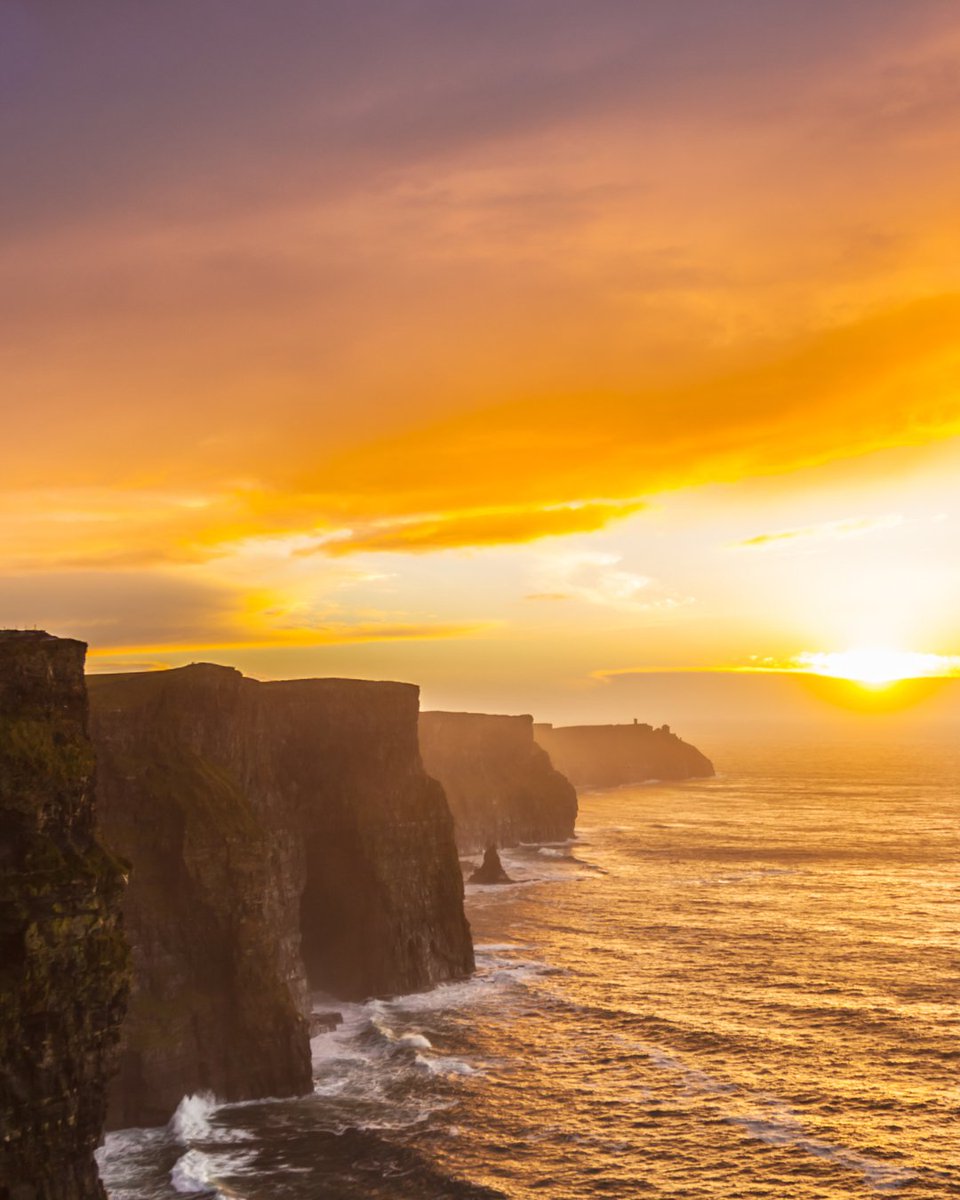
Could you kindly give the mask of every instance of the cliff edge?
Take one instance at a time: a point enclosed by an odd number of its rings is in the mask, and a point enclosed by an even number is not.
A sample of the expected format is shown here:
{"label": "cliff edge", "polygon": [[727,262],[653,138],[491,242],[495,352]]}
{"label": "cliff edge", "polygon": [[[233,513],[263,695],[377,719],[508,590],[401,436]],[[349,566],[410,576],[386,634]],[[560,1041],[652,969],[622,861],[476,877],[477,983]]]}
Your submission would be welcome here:
{"label": "cliff edge", "polygon": [[714,776],[713,764],[695,747],[683,741],[666,726],[655,728],[650,725],[635,722],[631,724],[557,727],[547,724],[538,724],[533,728],[536,741],[548,752],[553,762],[578,787],[606,787],[652,780],[676,780]]}
{"label": "cliff edge", "polygon": [[558,841],[573,837],[578,804],[574,787],[554,766],[548,754],[534,742],[532,717],[448,712],[425,712],[420,714],[420,745],[426,770],[443,784],[454,819],[458,848],[465,853],[477,852],[489,846],[513,846],[521,842]]}
{"label": "cliff edge", "polygon": [[128,984],[127,948],[119,925],[123,867],[102,849],[94,835],[94,755],[87,733],[87,703],[83,673],[85,644],[38,632],[0,631],[0,1132],[0,1195],[22,1200],[100,1200],[104,1197],[93,1156],[103,1127],[107,1080],[112,1070]]}

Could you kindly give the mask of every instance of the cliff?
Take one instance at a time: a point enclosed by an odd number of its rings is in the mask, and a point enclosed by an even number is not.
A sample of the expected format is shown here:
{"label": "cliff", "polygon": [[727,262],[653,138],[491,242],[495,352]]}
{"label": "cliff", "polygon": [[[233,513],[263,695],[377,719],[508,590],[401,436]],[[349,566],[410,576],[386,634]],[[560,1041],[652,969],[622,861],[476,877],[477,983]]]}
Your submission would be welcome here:
{"label": "cliff", "polygon": [[549,755],[534,742],[532,717],[425,711],[420,717],[420,748],[427,771],[442,783],[454,818],[458,846],[462,852],[476,852],[490,846],[509,846],[524,842],[565,840],[573,835],[578,803],[573,785],[552,765]]}
{"label": "cliff", "polygon": [[123,869],[97,842],[94,829],[93,753],[87,734],[87,703],[83,676],[84,644],[35,632],[0,631],[0,1065],[0,1196],[18,1200],[100,1200],[103,1196],[93,1156],[103,1126],[107,1077],[112,1071],[128,983],[127,951],[119,923]]}
{"label": "cliff", "polygon": [[165,1122],[184,1093],[204,1088],[227,1100],[303,1093],[311,1089],[306,1000],[308,986],[348,999],[416,990],[469,973],[474,963],[451,824],[441,788],[423,772],[416,744],[417,689],[408,685],[331,679],[258,684],[228,667],[197,665],[172,671],[91,678],[92,729],[98,752],[104,838],[133,864],[125,908],[134,957],[134,987],[124,1035],[122,1069],[111,1098],[112,1125]]}
{"label": "cliff", "polygon": [[104,840],[132,864],[124,906],[126,927],[133,951],[134,977],[119,1074],[111,1090],[110,1126],[162,1125],[185,1093],[208,1089],[226,1100],[304,1093],[310,1090],[309,1044],[304,1014],[305,987],[295,934],[300,866],[286,874],[287,861],[294,858],[280,814],[274,814],[276,837],[268,833],[272,794],[253,797],[250,775],[251,708],[242,676],[229,669],[201,667],[139,675],[90,677],[91,727],[99,762],[99,811]]}
{"label": "cliff", "polygon": [[555,765],[579,787],[606,787],[654,779],[675,780],[713,776],[713,764],[695,747],[683,741],[666,726],[654,729],[651,725],[634,723],[623,725],[573,726],[556,728],[545,723],[534,726],[535,740],[548,752]]}

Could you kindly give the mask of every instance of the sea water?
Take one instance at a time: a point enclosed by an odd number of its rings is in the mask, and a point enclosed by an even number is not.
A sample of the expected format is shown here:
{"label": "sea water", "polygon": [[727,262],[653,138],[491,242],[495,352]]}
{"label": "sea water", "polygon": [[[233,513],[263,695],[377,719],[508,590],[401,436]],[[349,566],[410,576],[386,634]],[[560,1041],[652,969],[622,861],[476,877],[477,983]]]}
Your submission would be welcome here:
{"label": "sea water", "polygon": [[113,1133],[99,1156],[112,1200],[200,1196],[268,1200],[383,1197],[581,1200],[585,1197],[806,1200],[891,1196],[912,1200],[960,1196],[960,760],[956,746],[932,743],[781,741],[712,747],[722,773],[709,781],[621,788],[582,795],[577,839],[570,844],[520,847],[503,855],[514,886],[466,889],[479,962],[476,978],[427,993],[358,1005],[316,1001],[345,1015],[341,1028],[314,1038],[315,1093],[302,1099],[218,1107],[213,1097],[186,1097],[169,1129]]}

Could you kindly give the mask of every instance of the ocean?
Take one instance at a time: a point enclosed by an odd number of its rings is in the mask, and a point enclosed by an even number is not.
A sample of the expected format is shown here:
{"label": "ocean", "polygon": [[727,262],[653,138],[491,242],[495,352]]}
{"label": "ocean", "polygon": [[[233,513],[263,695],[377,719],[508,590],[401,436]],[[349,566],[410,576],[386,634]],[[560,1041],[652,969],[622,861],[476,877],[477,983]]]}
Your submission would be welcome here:
{"label": "ocean", "polygon": [[422,994],[352,1006],[317,998],[317,1009],[341,1011],[344,1025],[314,1039],[315,1091],[307,1098],[217,1107],[212,1097],[186,1097],[169,1129],[112,1133],[98,1156],[112,1200],[165,1200],[186,1194],[252,1200],[536,1198],[637,1197],[701,1200],[824,1200],[884,1196],[938,1200],[960,1193],[960,746],[925,742],[779,740],[704,744],[717,760],[718,778],[679,784],[652,784],[582,794],[577,837],[571,844],[521,847],[503,855],[514,886],[466,889],[479,963],[475,978]]}

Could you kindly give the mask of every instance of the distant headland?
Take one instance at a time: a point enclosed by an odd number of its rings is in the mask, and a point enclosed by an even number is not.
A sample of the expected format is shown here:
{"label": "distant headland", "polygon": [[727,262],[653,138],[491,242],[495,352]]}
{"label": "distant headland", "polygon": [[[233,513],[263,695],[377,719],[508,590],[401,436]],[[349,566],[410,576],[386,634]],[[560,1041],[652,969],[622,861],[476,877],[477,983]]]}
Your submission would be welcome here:
{"label": "distant headland", "polygon": [[534,739],[549,755],[554,767],[578,787],[606,787],[652,780],[674,780],[709,777],[715,774],[713,764],[702,752],[673,733],[668,725],[656,727],[635,720],[630,724],[588,725],[556,727],[550,724],[534,724]]}

